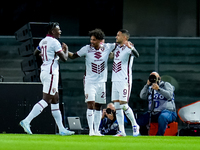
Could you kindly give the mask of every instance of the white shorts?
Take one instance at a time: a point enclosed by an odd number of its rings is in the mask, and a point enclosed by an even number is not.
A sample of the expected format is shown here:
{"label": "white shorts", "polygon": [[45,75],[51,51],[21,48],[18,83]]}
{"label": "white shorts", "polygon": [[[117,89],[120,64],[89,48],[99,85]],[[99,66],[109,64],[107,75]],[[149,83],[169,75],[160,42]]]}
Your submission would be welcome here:
{"label": "white shorts", "polygon": [[45,71],[41,71],[40,78],[41,81],[43,85],[43,93],[49,94],[51,95],[55,95],[56,93],[57,91],[58,93],[58,80],[59,76],[58,78],[59,75],[55,74],[57,75],[53,74],[49,74],[49,73]]}
{"label": "white shorts", "polygon": [[95,103],[104,104],[106,104],[106,87],[104,82],[100,83],[86,83],[84,84],[85,98],[85,102],[91,101],[95,101]]}
{"label": "white shorts", "polygon": [[132,84],[121,81],[116,81],[112,82],[112,93],[111,98],[112,96],[112,101],[117,100],[124,101],[128,102],[129,100],[130,95],[131,91],[131,85]]}

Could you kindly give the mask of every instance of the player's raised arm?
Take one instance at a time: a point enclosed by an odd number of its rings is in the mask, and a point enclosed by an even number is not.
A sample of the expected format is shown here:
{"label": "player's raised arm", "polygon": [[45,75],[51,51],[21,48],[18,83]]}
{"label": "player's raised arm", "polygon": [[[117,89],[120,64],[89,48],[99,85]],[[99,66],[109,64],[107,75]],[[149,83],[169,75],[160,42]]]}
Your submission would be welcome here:
{"label": "player's raised arm", "polygon": [[127,47],[131,49],[135,57],[138,58],[139,57],[139,53],[138,52],[135,48],[133,44],[129,41],[128,40],[125,44]]}
{"label": "player's raised arm", "polygon": [[139,57],[139,53],[138,52],[135,48],[134,45],[131,49],[135,57],[138,58]]}

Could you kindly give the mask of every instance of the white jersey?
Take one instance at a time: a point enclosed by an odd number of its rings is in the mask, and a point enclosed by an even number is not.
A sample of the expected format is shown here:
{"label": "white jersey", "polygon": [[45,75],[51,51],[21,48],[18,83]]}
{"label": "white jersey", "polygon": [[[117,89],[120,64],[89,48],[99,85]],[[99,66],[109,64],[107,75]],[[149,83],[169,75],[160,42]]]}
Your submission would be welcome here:
{"label": "white jersey", "polygon": [[114,59],[112,71],[112,82],[115,81],[124,81],[128,83],[131,83],[132,79],[132,66],[134,58],[134,56],[132,54],[132,50],[126,46],[124,45],[122,46],[118,45],[116,49],[114,51]]}
{"label": "white jersey", "polygon": [[41,51],[41,55],[43,63],[41,66],[41,71],[46,71],[50,74],[58,74],[59,69],[59,65],[58,63],[59,57],[55,54],[57,53],[63,50],[62,49],[60,42],[56,39],[49,35],[48,34],[45,38],[40,41],[38,49],[39,50]]}
{"label": "white jersey", "polygon": [[83,47],[78,51],[77,50],[77,55],[81,57],[84,56],[85,56],[86,71],[85,76],[85,81],[90,83],[105,82],[107,81],[107,63],[110,52],[114,49],[116,44],[110,44],[106,43],[108,44],[103,44],[101,48],[98,50],[97,50],[93,47],[89,45],[87,45]]}

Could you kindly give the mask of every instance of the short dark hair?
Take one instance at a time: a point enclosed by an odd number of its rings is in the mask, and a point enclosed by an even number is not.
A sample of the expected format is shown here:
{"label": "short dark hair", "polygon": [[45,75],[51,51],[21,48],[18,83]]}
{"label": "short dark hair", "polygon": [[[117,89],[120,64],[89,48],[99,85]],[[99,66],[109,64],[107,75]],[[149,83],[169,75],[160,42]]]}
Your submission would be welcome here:
{"label": "short dark hair", "polygon": [[129,31],[125,29],[120,29],[122,30],[118,30],[127,36],[127,39],[129,39],[130,35]]}
{"label": "short dark hair", "polygon": [[59,23],[57,22],[49,22],[46,28],[48,33],[52,31],[56,26],[59,26]]}
{"label": "short dark hair", "polygon": [[93,36],[97,39],[99,40],[103,40],[105,36],[104,32],[100,29],[94,29],[96,30],[89,31],[89,35],[90,37]]}

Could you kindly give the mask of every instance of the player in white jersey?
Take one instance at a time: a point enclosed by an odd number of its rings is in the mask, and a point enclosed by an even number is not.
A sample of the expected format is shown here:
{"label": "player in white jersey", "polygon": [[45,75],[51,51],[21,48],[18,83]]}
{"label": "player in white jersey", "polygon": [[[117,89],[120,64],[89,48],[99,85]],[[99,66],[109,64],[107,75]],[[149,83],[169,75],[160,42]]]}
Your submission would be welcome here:
{"label": "player in white jersey", "polygon": [[[78,51],[74,53],[69,52],[69,58],[74,59],[80,57],[85,57],[86,70],[84,86],[85,96],[85,101],[87,104],[87,110],[86,114],[89,127],[89,134],[90,136],[94,135],[101,136],[100,132],[99,131],[99,127],[101,119],[101,108],[102,104],[106,104],[106,88],[105,83],[107,80],[107,62],[110,52],[115,48],[116,44],[109,44],[101,43],[104,39],[104,34],[100,29],[96,29],[89,32],[90,40],[91,45],[87,45],[83,47]],[[94,124],[94,128],[93,130],[93,126]],[[94,112],[92,111],[95,110]]]}
{"label": "player in white jersey", "polygon": [[59,58],[63,61],[65,62],[67,60],[68,56],[68,49],[66,44],[64,42],[61,47],[61,43],[56,39],[60,38],[61,31],[58,23],[54,22],[50,22],[47,27],[48,33],[46,37],[40,41],[39,45],[35,51],[35,54],[40,54],[41,58],[42,56],[43,63],[41,66],[41,71],[40,78],[43,85],[43,98],[39,102],[35,104],[33,108],[29,114],[25,119],[20,122],[20,124],[28,134],[32,134],[30,127],[30,122],[42,112],[44,108],[46,108],[50,103],[51,107],[51,111],[54,118],[59,129],[59,134],[62,135],[71,135],[75,133],[66,129],[65,129],[62,123],[62,118],[61,113],[59,107],[58,85],[59,70],[59,66],[58,62]]}
{"label": "player in white jersey", "polygon": [[119,130],[120,130],[116,136],[126,136],[125,130],[124,127],[124,117],[123,110],[124,112],[131,122],[133,129],[133,136],[135,136],[139,135],[139,127],[135,120],[135,118],[132,110],[129,106],[128,103],[131,91],[132,81],[132,66],[134,57],[139,57],[139,54],[132,44],[128,41],[130,35],[127,30],[123,29],[118,31],[116,38],[116,43],[118,43],[118,45],[114,51],[113,50],[114,56],[113,68],[112,73],[112,100],[114,103],[116,110],[116,116],[119,126]]}

